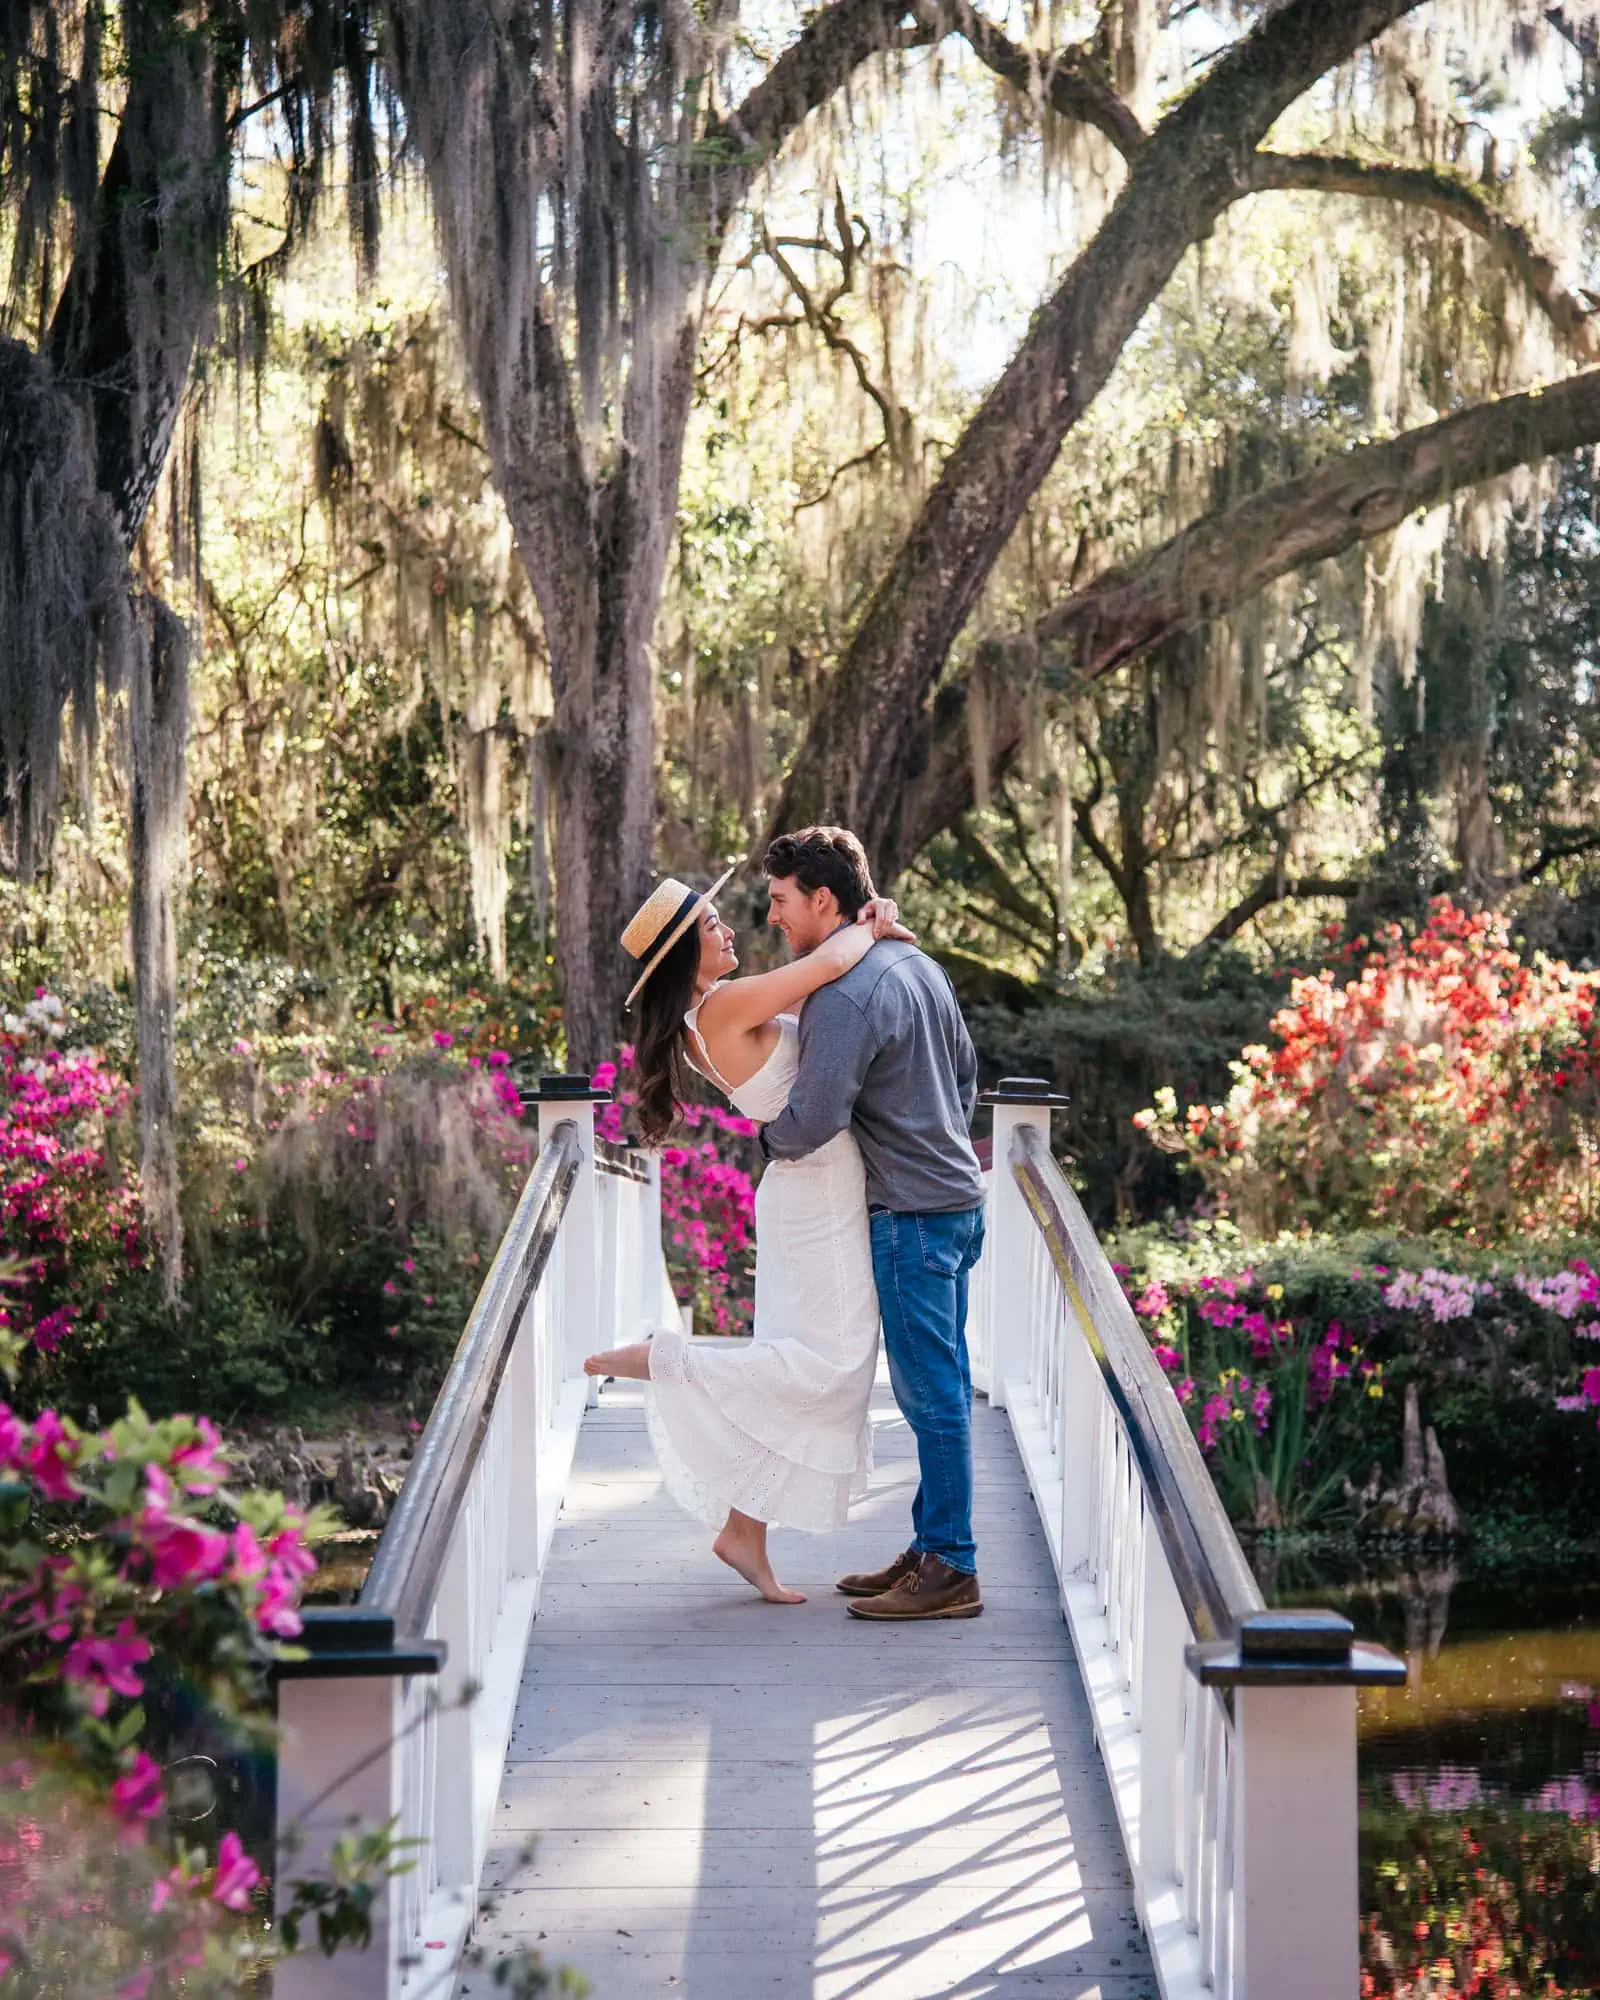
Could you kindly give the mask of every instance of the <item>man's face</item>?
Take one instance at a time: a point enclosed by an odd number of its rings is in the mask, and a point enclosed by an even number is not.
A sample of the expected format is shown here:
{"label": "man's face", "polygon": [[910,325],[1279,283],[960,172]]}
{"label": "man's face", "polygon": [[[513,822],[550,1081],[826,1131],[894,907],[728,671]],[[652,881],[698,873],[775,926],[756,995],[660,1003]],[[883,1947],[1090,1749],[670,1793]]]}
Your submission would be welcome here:
{"label": "man's face", "polygon": [[767,922],[781,931],[795,956],[804,955],[817,947],[839,924],[842,916],[833,890],[824,888],[807,893],[795,877],[773,877],[768,880],[769,906]]}

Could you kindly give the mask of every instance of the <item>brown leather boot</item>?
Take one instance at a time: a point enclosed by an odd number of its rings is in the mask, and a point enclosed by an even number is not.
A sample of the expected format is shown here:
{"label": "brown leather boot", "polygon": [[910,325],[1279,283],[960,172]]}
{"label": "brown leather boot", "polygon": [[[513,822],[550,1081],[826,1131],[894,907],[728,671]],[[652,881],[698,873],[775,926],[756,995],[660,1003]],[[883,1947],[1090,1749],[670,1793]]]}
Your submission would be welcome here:
{"label": "brown leather boot", "polygon": [[907,1549],[885,1569],[878,1572],[848,1574],[839,1580],[836,1587],[839,1592],[850,1597],[867,1597],[881,1595],[892,1588],[917,1567],[920,1558],[915,1550]]}
{"label": "brown leather boot", "polygon": [[867,1619],[900,1620],[977,1617],[983,1609],[977,1575],[955,1569],[929,1552],[888,1591],[850,1604],[847,1608],[851,1616]]}

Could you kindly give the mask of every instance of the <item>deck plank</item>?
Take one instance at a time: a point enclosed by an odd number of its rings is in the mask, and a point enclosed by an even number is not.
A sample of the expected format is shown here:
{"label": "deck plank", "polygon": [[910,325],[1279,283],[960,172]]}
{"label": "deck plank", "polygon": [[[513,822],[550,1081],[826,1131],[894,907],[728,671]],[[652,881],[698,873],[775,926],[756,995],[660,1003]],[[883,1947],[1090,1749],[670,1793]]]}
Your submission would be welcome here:
{"label": "deck plank", "polygon": [[[1004,1418],[980,1402],[975,1413],[975,1513],[986,1608],[981,1620],[884,1628],[851,1622],[831,1585],[840,1572],[885,1563],[906,1540],[915,1448],[881,1377],[873,1401],[877,1464],[871,1493],[834,1536],[773,1535],[778,1574],[810,1595],[801,1608],[766,1607],[709,1555],[709,1534],[668,1500],[653,1466],[637,1385],[608,1385],[584,1427],[527,1659],[488,1864],[478,1939],[486,1960],[524,1944],[586,1975],[596,2000],[672,1994],[695,2000],[955,2000],[1155,2000],[1156,1987],[1041,1528]],[[463,1974],[457,1992],[482,2000],[495,1990],[486,1969]]]}

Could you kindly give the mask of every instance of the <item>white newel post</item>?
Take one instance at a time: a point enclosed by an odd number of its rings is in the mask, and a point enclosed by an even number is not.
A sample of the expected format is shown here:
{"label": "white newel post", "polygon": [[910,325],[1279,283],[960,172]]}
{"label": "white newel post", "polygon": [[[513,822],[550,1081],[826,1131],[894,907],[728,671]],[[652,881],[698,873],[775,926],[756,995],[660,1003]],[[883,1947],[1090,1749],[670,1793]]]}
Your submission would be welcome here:
{"label": "white newel post", "polygon": [[1050,1109],[1067,1103],[1044,1079],[1008,1077],[980,1096],[979,1102],[993,1107],[993,1146],[983,1258],[989,1268],[987,1277],[991,1368],[990,1401],[993,1408],[1006,1409],[1011,1383],[1020,1378],[1028,1362],[1029,1248],[1037,1228],[1011,1170],[1011,1145],[1017,1129],[1027,1124],[1039,1132],[1048,1149]]}
{"label": "white newel post", "polygon": [[1298,2000],[1348,2000],[1359,1991],[1356,1688],[1237,1686],[1234,1691],[1234,1818],[1234,2000],[1280,2000],[1292,1991]]}
{"label": "white newel post", "polygon": [[1327,1610],[1262,1611],[1244,1619],[1236,1638],[1189,1647],[1188,1664],[1204,1684],[1232,1689],[1232,2000],[1350,2000],[1359,1988],[1357,1686],[1404,1682],[1405,1664],[1380,1647],[1354,1641],[1350,1622]]}
{"label": "white newel post", "polygon": [[[395,1646],[392,1619],[357,1608],[306,1612],[303,1639],[312,1657],[280,1676],[277,1688],[277,1829],[274,1895],[280,1913],[292,1902],[292,1881],[324,1876],[332,1843],[344,1832],[397,1822],[404,1833],[402,1783],[407,1746],[400,1733],[410,1673],[437,1674],[441,1649],[424,1643]],[[273,1971],[275,2000],[389,2000],[399,1990],[403,1943],[393,1884],[384,1885],[372,1911],[372,1943],[365,1952],[344,1948],[330,1959],[317,1948],[314,1916],[306,1928],[300,1950]]]}
{"label": "white newel post", "polygon": [[[602,1310],[608,1284],[614,1292],[614,1274],[603,1270],[596,1185],[595,1106],[611,1102],[612,1092],[593,1087],[583,1075],[545,1075],[540,1078],[538,1104],[540,1148],[545,1149],[559,1123],[571,1119],[578,1131],[580,1161],[562,1225],[563,1248],[561,1297],[555,1302],[563,1381],[580,1379],[584,1357],[605,1345],[608,1315]],[[589,1383],[589,1404],[597,1400],[598,1380]]]}

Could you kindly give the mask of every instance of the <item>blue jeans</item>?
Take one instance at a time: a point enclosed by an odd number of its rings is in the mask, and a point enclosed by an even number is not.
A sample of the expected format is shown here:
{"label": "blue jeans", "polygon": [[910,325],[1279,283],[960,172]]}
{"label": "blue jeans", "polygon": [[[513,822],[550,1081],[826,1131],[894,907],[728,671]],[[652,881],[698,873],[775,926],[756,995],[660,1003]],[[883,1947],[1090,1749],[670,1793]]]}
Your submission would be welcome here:
{"label": "blue jeans", "polygon": [[976,1572],[976,1547],[972,1536],[971,1381],[965,1333],[969,1274],[983,1243],[983,1210],[976,1208],[952,1213],[895,1213],[879,1209],[870,1215],[871,1246],[891,1382],[898,1403],[918,1442],[920,1482],[913,1504],[913,1549],[938,1556],[952,1567],[970,1574]]}

